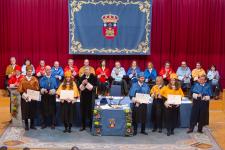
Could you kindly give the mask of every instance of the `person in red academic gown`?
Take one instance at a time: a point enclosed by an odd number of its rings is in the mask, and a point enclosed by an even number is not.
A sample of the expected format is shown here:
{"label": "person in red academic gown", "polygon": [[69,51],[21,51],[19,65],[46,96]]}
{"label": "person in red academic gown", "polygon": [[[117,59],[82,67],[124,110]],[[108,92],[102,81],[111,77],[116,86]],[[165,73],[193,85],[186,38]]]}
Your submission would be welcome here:
{"label": "person in red academic gown", "polygon": [[106,69],[106,62],[105,60],[101,60],[100,67],[97,68],[96,73],[98,80],[98,93],[102,94],[100,95],[105,95],[108,90],[109,86],[109,84],[108,80],[110,76],[110,71],[107,67]]}
{"label": "person in red academic gown", "polygon": [[170,79],[170,75],[175,72],[173,70],[171,67],[169,62],[166,62],[164,67],[160,70],[159,75],[163,77],[165,85],[166,84],[167,85],[169,83]]}
{"label": "person in red academic gown", "polygon": [[75,64],[74,66],[74,60],[72,59],[68,59],[68,65],[64,68],[64,72],[70,71],[72,73],[72,77],[75,78],[77,75],[78,77],[78,72],[79,72],[78,68]]}
{"label": "person in red academic gown", "polygon": [[17,65],[17,67],[16,65],[14,69],[15,71],[15,75],[11,76],[8,82],[10,88],[11,87],[18,87],[20,82],[24,77],[25,76],[21,75],[21,67]]}
{"label": "person in red academic gown", "polygon": [[36,69],[36,75],[39,79],[43,77],[43,75],[44,77],[46,73],[45,70],[46,72],[45,67],[46,67],[45,62],[44,60],[40,60],[40,64]]}

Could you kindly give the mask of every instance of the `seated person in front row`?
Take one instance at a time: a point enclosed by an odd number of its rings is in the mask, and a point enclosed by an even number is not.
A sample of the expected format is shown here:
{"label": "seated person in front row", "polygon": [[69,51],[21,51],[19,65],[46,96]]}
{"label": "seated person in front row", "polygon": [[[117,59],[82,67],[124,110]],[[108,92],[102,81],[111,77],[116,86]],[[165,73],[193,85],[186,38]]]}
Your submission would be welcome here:
{"label": "seated person in front row", "polygon": [[36,69],[36,75],[38,78],[39,79],[44,76],[45,76],[45,66],[46,68],[45,61],[44,60],[40,60],[40,64]]}
{"label": "seated person in front row", "polygon": [[41,129],[43,129],[47,127],[47,120],[49,116],[51,120],[51,129],[55,129],[56,121],[56,90],[58,87],[57,81],[55,77],[51,75],[51,67],[49,66],[47,66],[45,67],[46,71],[46,75],[40,79],[40,83],[41,95],[41,110],[42,122]]}
{"label": "seated person in front row", "polygon": [[32,66],[32,71],[33,69],[32,74],[33,76],[35,73],[35,69],[33,65],[31,63],[30,59],[26,58],[23,65],[22,66],[22,75],[24,75],[25,77],[26,73],[26,67],[28,66]]}
{"label": "seated person in front row", "polygon": [[129,83],[129,87],[131,87],[132,83],[134,83],[138,81],[137,77],[140,72],[141,72],[139,67],[137,66],[137,62],[134,60],[133,59],[131,66],[128,70],[127,72],[127,76],[128,76],[130,80]]}
{"label": "seated person in front row", "polygon": [[129,92],[129,95],[133,102],[133,108],[132,113],[133,121],[134,131],[134,135],[138,134],[137,133],[138,125],[138,123],[141,123],[141,133],[145,135],[149,135],[145,132],[145,126],[147,118],[147,104],[141,103],[140,103],[138,99],[134,98],[136,97],[136,93],[149,94],[150,90],[148,85],[144,82],[145,80],[144,74],[142,71],[138,76],[138,82],[132,84],[132,86]]}
{"label": "seated person in front row", "polygon": [[149,84],[150,85],[150,89],[153,85],[155,85],[157,75],[156,68],[155,70],[152,62],[148,62],[147,66],[147,70],[146,68],[144,72],[145,78],[145,82]]}
{"label": "seated person in front row", "polygon": [[112,83],[114,85],[121,85],[122,96],[123,95],[127,95],[128,91],[127,83],[126,82],[123,78],[123,76],[127,75],[126,74],[125,69],[122,67],[121,66],[120,62],[118,61],[115,62],[115,67],[113,69],[111,73],[111,77],[114,79]]}
{"label": "seated person in front row", "polygon": [[105,60],[101,60],[100,65],[101,66],[97,68],[96,73],[98,80],[98,93],[102,95],[106,95],[106,93],[108,93],[109,86],[109,82],[108,80],[110,76],[110,71],[106,66],[106,62]]}
{"label": "seated person in front row", "polygon": [[167,136],[173,135],[174,134],[174,130],[179,124],[179,117],[180,105],[177,105],[169,104],[167,100],[168,96],[169,95],[180,95],[182,97],[184,96],[183,92],[180,86],[177,75],[174,73],[173,72],[170,76],[170,80],[167,86],[164,86],[160,91],[160,95],[162,95],[166,100],[164,103],[165,109],[165,125],[167,129]]}
{"label": "seated person in front row", "polygon": [[66,132],[70,133],[72,132],[71,129],[73,123],[74,117],[74,108],[75,108],[74,104],[76,100],[79,96],[79,92],[76,84],[73,80],[73,77],[71,71],[66,71],[64,77],[65,75],[64,81],[60,84],[59,88],[58,88],[56,93],[58,98],[60,98],[61,91],[64,90],[72,90],[74,93],[74,99],[60,99],[61,105],[61,109],[60,107],[61,113],[61,119],[64,124],[65,130],[62,132],[66,133]]}
{"label": "seated person in front row", "polygon": [[193,103],[191,113],[190,124],[189,131],[188,129],[187,133],[192,133],[194,129],[194,128],[198,123],[198,130],[196,130],[200,133],[202,133],[203,126],[208,125],[209,121],[209,102],[210,98],[212,95],[211,85],[208,83],[207,82],[207,77],[204,75],[203,75],[199,77],[198,82],[195,83],[192,88],[193,98]]}
{"label": "seated person in front row", "polygon": [[164,103],[163,99],[160,93],[161,90],[164,86],[163,78],[160,76],[159,75],[156,79],[156,85],[153,86],[150,92],[150,94],[153,99],[152,107],[151,112],[151,119],[153,123],[153,128],[152,132],[158,131],[156,130],[159,129],[158,133],[159,132],[160,133],[162,132],[162,128],[163,116]]}
{"label": "seated person in front row", "polygon": [[19,85],[19,84],[24,77],[25,76],[21,75],[21,67],[17,65],[14,69],[15,71],[15,75],[11,76],[8,82],[10,88],[11,87],[18,87]]}
{"label": "seated person in front row", "polygon": [[191,98],[190,87],[191,89],[191,71],[189,67],[187,65],[185,61],[183,61],[182,60],[181,65],[177,70],[176,74],[178,75],[178,79],[181,83],[181,87],[183,91],[186,91],[186,95],[190,98]]}
{"label": "seated person in front row", "polygon": [[205,71],[202,67],[200,63],[201,62],[197,62],[196,64],[196,68],[192,70],[192,78],[194,82],[197,82],[199,77],[203,75],[206,75]]}
{"label": "seated person in front row", "polygon": [[11,76],[15,75],[15,70],[14,70],[17,65],[16,62],[16,58],[15,57],[11,57],[10,60],[10,65],[7,66],[5,74],[6,75],[5,86],[6,88],[8,85],[8,81],[11,77]]}
{"label": "seated person in front row", "polygon": [[169,62],[166,62],[164,67],[160,70],[159,75],[163,77],[165,85],[167,85],[169,83],[170,79],[170,75],[175,72],[173,70],[171,67]]}
{"label": "seated person in front row", "polygon": [[59,62],[57,60],[56,62],[55,60],[54,65],[51,70],[51,76],[55,77],[57,81],[57,86],[61,85],[60,84],[63,80],[64,75],[64,71],[63,71],[62,67],[59,66]]}
{"label": "seated person in front row", "polygon": [[87,67],[90,69],[90,74],[91,72],[94,76],[95,74],[95,69],[89,65],[89,61],[90,60],[86,59],[84,61],[84,66],[80,68],[79,73],[79,77],[82,77],[84,74],[86,66]]}
{"label": "seated person in front row", "polygon": [[68,64],[64,69],[64,73],[68,71],[69,71],[73,74],[72,75],[71,77],[74,79],[77,75],[78,77],[78,67],[74,64],[74,60],[72,59],[68,59]]}
{"label": "seated person in front row", "polygon": [[218,70],[216,70],[216,66],[214,65],[213,64],[207,74],[207,77],[212,87],[213,95],[214,99],[218,99],[220,94],[220,87],[219,82],[220,76]]}

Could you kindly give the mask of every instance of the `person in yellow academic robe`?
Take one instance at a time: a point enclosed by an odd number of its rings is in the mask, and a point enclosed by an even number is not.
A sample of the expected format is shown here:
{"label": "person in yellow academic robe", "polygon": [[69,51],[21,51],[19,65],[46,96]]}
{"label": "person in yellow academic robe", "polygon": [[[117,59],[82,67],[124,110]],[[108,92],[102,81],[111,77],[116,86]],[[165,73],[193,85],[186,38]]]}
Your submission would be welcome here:
{"label": "person in yellow academic robe", "polygon": [[9,86],[8,85],[8,81],[11,77],[15,75],[15,67],[19,65],[16,64],[16,58],[15,57],[11,57],[10,60],[10,64],[6,67],[5,76],[6,74],[5,87]]}
{"label": "person in yellow academic robe", "polygon": [[180,83],[179,83],[177,75],[174,73],[173,72],[170,76],[170,80],[168,85],[163,87],[160,92],[160,94],[167,100],[164,102],[165,110],[165,125],[167,129],[167,136],[173,135],[174,133],[174,128],[178,126],[179,122],[179,112],[180,108],[179,105],[174,105],[168,104],[168,103],[167,99],[168,95],[179,95],[183,97],[184,95],[182,90],[181,87]]}
{"label": "person in yellow academic robe", "polygon": [[84,66],[79,69],[79,77],[82,77],[84,75],[85,69],[86,68],[88,67],[90,71],[91,74],[95,75],[95,69],[89,65],[89,61],[90,60],[86,59],[84,61]]}
{"label": "person in yellow academic robe", "polygon": [[196,68],[192,70],[192,75],[193,81],[196,81],[197,83],[198,78],[203,75],[206,75],[205,71],[201,66],[200,62],[197,62],[196,64]]}
{"label": "person in yellow academic robe", "polygon": [[160,95],[160,91],[164,86],[164,81],[162,77],[161,76],[157,76],[159,77],[156,77],[156,85],[153,86],[150,92],[150,94],[153,99],[152,107],[151,112],[151,119],[153,123],[153,128],[152,132],[158,131],[156,130],[159,129],[159,131],[157,132],[161,133],[162,131],[163,114],[163,109],[164,107],[163,102],[164,104],[162,96]]}
{"label": "person in yellow academic robe", "polygon": [[56,92],[58,98],[59,96],[60,98],[61,91],[64,90],[73,90],[74,92],[74,99],[60,99],[61,105],[61,117],[62,121],[64,124],[65,130],[62,132],[67,133],[65,132],[71,133],[71,129],[73,121],[74,115],[74,108],[75,108],[74,104],[76,100],[79,96],[79,92],[76,84],[73,80],[73,79],[71,71],[67,71],[64,76],[65,76],[64,80],[59,87]]}

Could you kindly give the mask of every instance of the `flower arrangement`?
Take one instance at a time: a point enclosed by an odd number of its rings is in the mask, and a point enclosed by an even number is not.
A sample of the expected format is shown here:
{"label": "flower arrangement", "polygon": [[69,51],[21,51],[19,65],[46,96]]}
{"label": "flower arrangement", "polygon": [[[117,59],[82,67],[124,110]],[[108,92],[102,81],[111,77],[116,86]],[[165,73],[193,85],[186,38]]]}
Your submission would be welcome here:
{"label": "flower arrangement", "polygon": [[124,110],[126,122],[125,129],[125,136],[133,136],[133,132],[132,121],[132,113],[130,109],[126,109]]}
{"label": "flower arrangement", "polygon": [[17,102],[19,101],[17,96],[15,95],[14,95],[10,98],[12,98],[11,103],[12,105],[12,109],[11,114],[13,118],[17,118],[18,110],[19,103]]}
{"label": "flower arrangement", "polygon": [[99,108],[95,108],[93,112],[93,128],[94,126],[93,135],[95,135],[100,136],[101,134],[101,120],[100,109]]}

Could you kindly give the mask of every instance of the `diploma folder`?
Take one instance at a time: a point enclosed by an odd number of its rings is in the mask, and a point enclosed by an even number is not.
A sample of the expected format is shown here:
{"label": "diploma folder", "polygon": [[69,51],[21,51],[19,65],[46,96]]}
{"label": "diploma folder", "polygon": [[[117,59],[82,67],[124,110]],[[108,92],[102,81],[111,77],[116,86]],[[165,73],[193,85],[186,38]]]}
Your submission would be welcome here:
{"label": "diploma folder", "polygon": [[177,105],[181,105],[181,99],[182,99],[181,95],[169,95],[168,94],[167,99],[168,104]]}
{"label": "diploma folder", "polygon": [[74,91],[72,90],[61,90],[60,95],[60,99],[65,100],[69,100],[67,99],[74,100]]}

